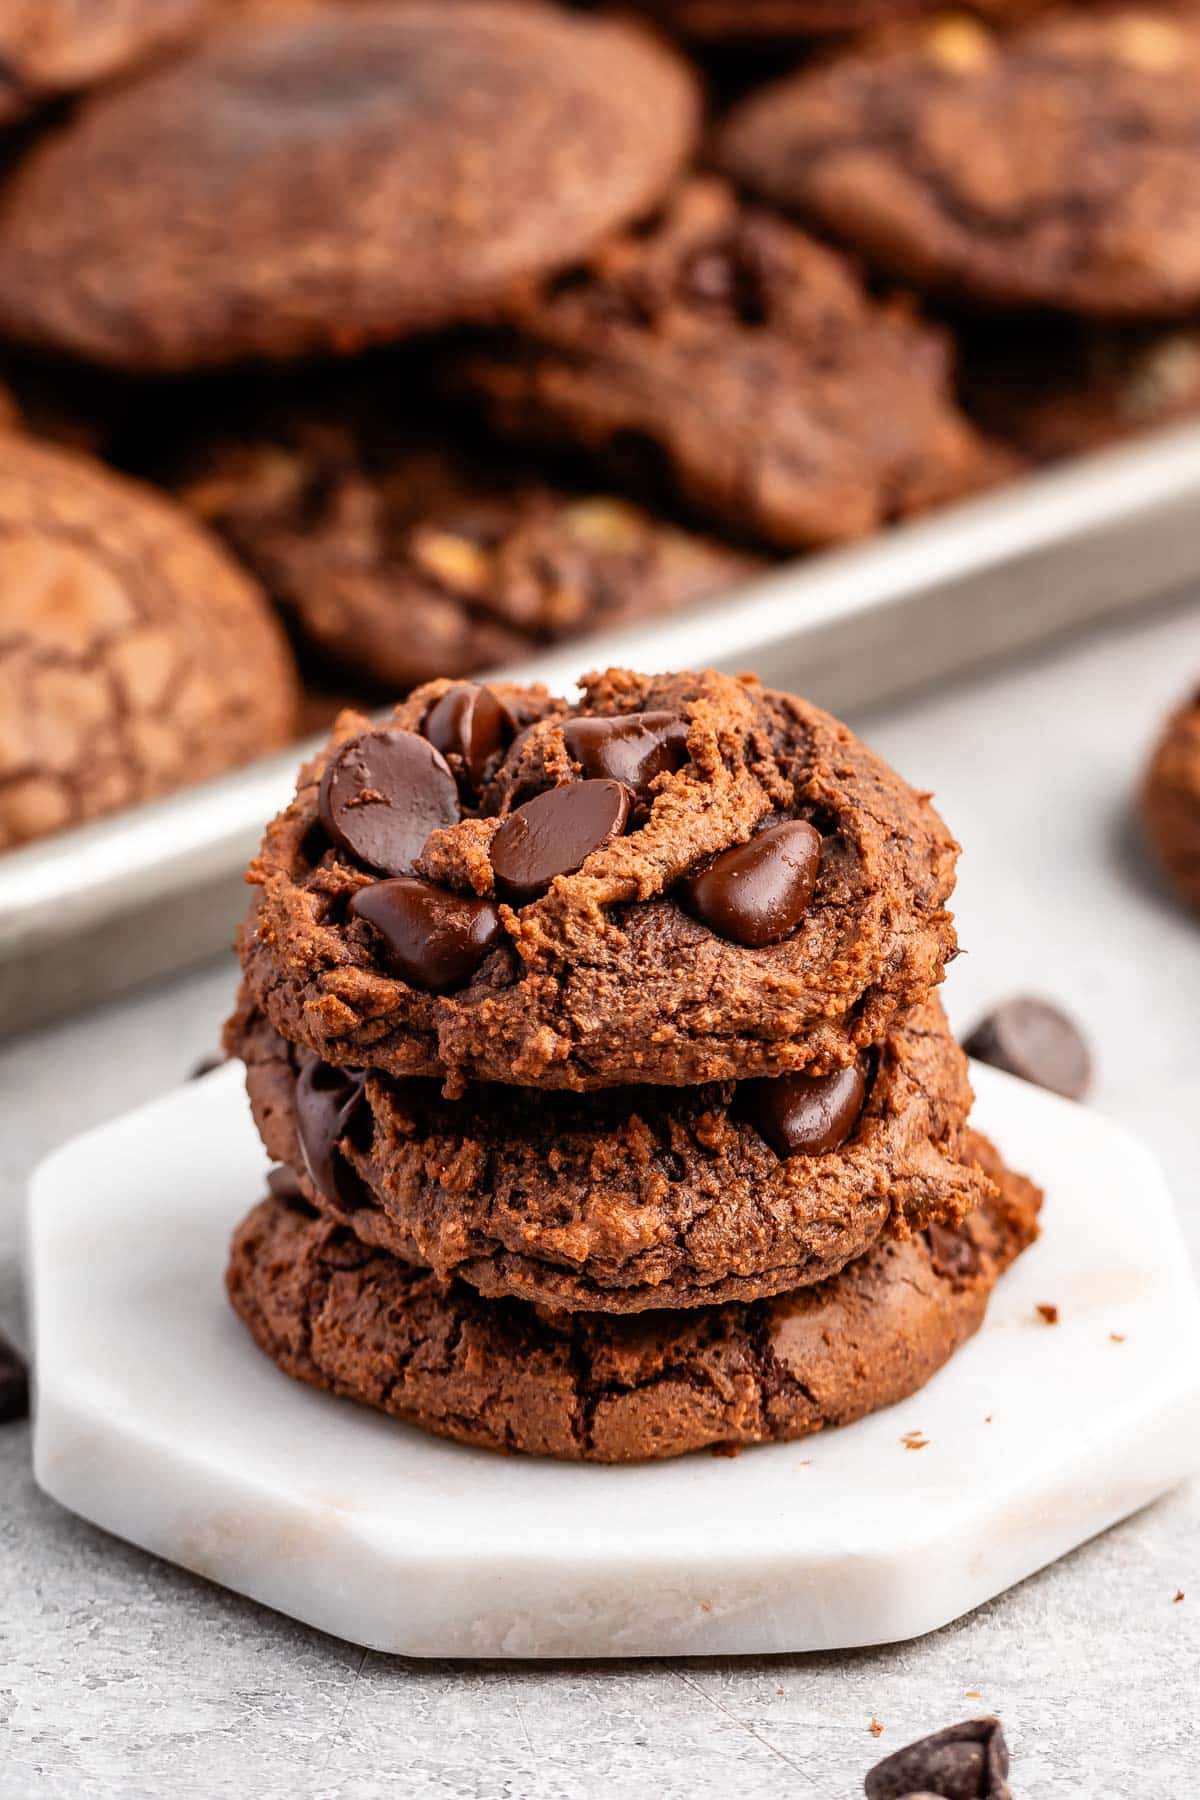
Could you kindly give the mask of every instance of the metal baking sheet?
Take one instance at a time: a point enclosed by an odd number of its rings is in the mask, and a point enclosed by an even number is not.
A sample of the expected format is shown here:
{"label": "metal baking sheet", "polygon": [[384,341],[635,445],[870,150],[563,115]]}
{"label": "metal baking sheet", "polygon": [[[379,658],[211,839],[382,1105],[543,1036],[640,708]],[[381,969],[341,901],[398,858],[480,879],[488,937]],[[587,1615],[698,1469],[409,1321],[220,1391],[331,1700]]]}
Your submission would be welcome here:
{"label": "metal baking sheet", "polygon": [[[1200,583],[1200,425],[1191,424],[1009,484],[997,492],[847,549],[809,557],[706,606],[644,626],[582,640],[494,673],[542,681],[568,692],[580,670],[619,663],[650,670],[706,666],[755,672],[845,715],[953,677]],[[302,746],[199,787],[21,849],[0,859],[0,1035],[7,1035],[212,955],[229,944],[246,897],[241,877],[267,819],[288,798]]]}

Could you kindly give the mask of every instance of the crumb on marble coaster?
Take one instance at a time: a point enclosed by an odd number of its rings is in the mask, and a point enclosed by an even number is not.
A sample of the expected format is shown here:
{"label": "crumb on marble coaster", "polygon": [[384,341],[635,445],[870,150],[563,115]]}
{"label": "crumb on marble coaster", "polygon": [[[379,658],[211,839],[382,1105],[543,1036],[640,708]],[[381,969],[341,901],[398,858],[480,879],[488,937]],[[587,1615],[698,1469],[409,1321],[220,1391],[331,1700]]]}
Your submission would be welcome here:
{"label": "crumb on marble coaster", "polygon": [[1109,1337],[1112,1342],[1118,1344],[1122,1344],[1126,1342],[1126,1335],[1122,1333],[1110,1332]]}
{"label": "crumb on marble coaster", "polygon": [[872,1736],[877,1739],[883,1734],[885,1727],[877,1718],[872,1717],[869,1724],[869,1729]]}
{"label": "crumb on marble coaster", "polygon": [[1057,1325],[1059,1321],[1059,1310],[1056,1305],[1048,1303],[1038,1303],[1035,1310],[1046,1325]]}
{"label": "crumb on marble coaster", "polygon": [[1173,1604],[1178,1604],[1184,1601],[1185,1597],[1185,1593],[1183,1589],[1178,1589],[1174,1596]]}
{"label": "crumb on marble coaster", "polygon": [[920,1430],[912,1430],[903,1435],[900,1441],[908,1450],[919,1450],[927,1447],[929,1441]]}

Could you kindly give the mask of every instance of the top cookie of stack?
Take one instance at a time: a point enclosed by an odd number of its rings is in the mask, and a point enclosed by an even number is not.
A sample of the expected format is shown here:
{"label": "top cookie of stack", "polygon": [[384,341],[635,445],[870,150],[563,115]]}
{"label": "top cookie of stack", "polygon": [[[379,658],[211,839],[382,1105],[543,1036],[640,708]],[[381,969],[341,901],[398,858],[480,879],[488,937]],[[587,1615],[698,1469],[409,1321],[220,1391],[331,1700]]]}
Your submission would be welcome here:
{"label": "top cookie of stack", "polygon": [[283,1036],[336,1065],[369,1065],[392,1076],[440,1075],[453,1092],[469,1079],[586,1090],[628,1082],[674,1085],[848,1066],[938,983],[955,943],[947,907],[957,847],[932,807],[835,720],[804,701],[710,672],[653,679],[615,670],[584,681],[582,701],[570,706],[537,690],[430,682],[397,707],[386,728],[344,715],[330,746],[303,770],[295,802],[272,824],[249,877],[260,889],[241,943],[251,995]]}

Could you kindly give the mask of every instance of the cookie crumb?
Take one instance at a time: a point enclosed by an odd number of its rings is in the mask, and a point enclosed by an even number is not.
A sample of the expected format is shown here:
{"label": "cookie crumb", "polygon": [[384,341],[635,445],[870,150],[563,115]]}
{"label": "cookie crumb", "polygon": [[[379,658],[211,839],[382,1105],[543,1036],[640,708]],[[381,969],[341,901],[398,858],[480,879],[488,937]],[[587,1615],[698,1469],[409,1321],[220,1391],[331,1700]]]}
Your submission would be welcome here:
{"label": "cookie crumb", "polygon": [[883,1734],[885,1727],[877,1718],[872,1717],[870,1721],[869,1728],[871,1735],[877,1739]]}
{"label": "cookie crumb", "polygon": [[902,1436],[900,1441],[908,1450],[919,1450],[927,1447],[929,1440],[918,1430],[912,1430]]}
{"label": "cookie crumb", "polygon": [[1038,1303],[1035,1310],[1046,1325],[1058,1325],[1060,1316],[1058,1306],[1048,1303]]}
{"label": "cookie crumb", "polygon": [[1185,1591],[1179,1588],[1174,1595],[1173,1604],[1178,1604],[1183,1602],[1185,1598]]}
{"label": "cookie crumb", "polygon": [[1112,1332],[1108,1335],[1113,1343],[1121,1344],[1126,1342],[1126,1335],[1122,1333]]}
{"label": "cookie crumb", "polygon": [[993,1415],[989,1414],[984,1416],[984,1422],[990,1424],[993,1422]]}
{"label": "cookie crumb", "polygon": [[980,1690],[972,1688],[964,1691],[964,1697],[974,1700],[982,1700],[982,1694]]}

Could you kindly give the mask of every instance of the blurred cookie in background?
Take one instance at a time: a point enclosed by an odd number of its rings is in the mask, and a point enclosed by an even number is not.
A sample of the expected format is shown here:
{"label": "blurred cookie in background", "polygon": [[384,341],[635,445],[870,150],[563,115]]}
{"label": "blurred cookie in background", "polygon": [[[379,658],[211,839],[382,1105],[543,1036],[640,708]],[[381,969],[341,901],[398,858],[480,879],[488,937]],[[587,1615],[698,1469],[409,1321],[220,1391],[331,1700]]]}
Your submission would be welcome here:
{"label": "blurred cookie in background", "polygon": [[608,242],[585,269],[553,283],[514,314],[512,335],[461,359],[460,378],[482,395],[495,425],[514,436],[563,442],[616,461],[639,460],[693,508],[726,528],[790,550],[852,539],[987,485],[1012,469],[963,417],[954,399],[950,340],[905,302],[871,299],[847,259],[771,213],[739,203],[723,181],[697,178],[684,187],[653,226]]}
{"label": "blurred cookie in background", "polygon": [[[938,8],[942,0],[640,0],[641,9],[650,12],[669,28],[698,43],[778,43],[852,33]],[[969,10],[1002,23],[1024,18],[1050,4],[1050,0],[968,0]]]}
{"label": "blurred cookie in background", "polygon": [[288,742],[299,723],[296,674],[286,640],[258,587],[210,537],[170,501],[84,457],[9,431],[0,434],[0,851],[215,774]]}
{"label": "blurred cookie in background", "polygon": [[1040,320],[1034,328],[1027,321],[1012,329],[967,332],[960,342],[963,353],[962,385],[967,408],[986,430],[1010,443],[1033,461],[1044,462],[1077,455],[1200,413],[1200,327],[1108,328],[1075,323],[1059,327]]}
{"label": "blurred cookie in background", "polygon": [[407,0],[401,5],[344,5],[277,18],[237,20],[171,63],[95,96],[21,160],[0,204],[0,330],[21,341],[133,371],[181,371],[257,358],[287,359],[321,351],[345,352],[490,312],[516,282],[562,267],[659,201],[691,152],[698,126],[699,98],[695,76],[665,44],[630,24],[568,13],[530,0]]}
{"label": "blurred cookie in background", "polygon": [[1153,753],[1142,789],[1142,816],[1150,845],[1179,895],[1194,909],[1200,910],[1200,689],[1169,718]]}
{"label": "blurred cookie in background", "polygon": [[379,377],[342,386],[339,397],[249,408],[241,421],[191,449],[177,480],[182,503],[225,538],[280,604],[311,656],[391,694],[437,676],[457,676],[520,658],[556,640],[663,614],[746,581],[762,567],[756,558],[610,494],[542,476],[497,446],[458,445],[447,431],[413,421],[403,390]]}
{"label": "blurred cookie in background", "polygon": [[1004,35],[964,14],[945,15],[854,44],[836,56],[758,92],[735,109],[720,135],[718,161],[753,192],[823,226],[894,276],[991,307],[1035,306],[1104,317],[1165,318],[1200,307],[1200,25],[1196,9],[1104,8],[1059,10]]}
{"label": "blurred cookie in background", "polygon": [[92,86],[181,41],[217,15],[228,0],[4,0],[0,8],[0,125],[20,120],[47,102]]}

